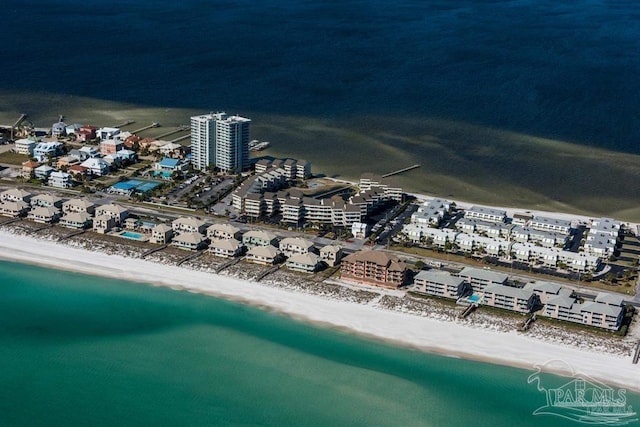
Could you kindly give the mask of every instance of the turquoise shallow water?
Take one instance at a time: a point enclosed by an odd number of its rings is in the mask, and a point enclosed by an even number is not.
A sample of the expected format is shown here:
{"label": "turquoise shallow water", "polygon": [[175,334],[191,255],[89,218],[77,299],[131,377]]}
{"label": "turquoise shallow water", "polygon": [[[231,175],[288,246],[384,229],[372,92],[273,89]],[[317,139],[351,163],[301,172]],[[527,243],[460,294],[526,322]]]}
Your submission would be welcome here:
{"label": "turquoise shallow water", "polygon": [[[275,314],[205,296],[7,262],[0,263],[0,425],[23,426],[130,426],[153,425],[306,426],[351,425],[374,426],[489,425],[493,426],[566,425],[568,421],[553,417],[532,416],[532,412],[545,403],[545,397],[526,381],[530,371],[431,355],[378,343],[334,331],[312,327]],[[557,386],[568,381],[563,378],[545,375],[546,384]],[[628,393],[628,403],[640,409],[640,396]]]}

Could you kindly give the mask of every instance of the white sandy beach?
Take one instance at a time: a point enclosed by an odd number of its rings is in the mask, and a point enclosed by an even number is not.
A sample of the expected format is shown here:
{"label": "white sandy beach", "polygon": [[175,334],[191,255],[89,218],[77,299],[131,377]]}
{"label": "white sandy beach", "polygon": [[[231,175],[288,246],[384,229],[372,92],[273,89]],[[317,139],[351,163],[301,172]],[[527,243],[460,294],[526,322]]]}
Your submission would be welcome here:
{"label": "white sandy beach", "polygon": [[575,371],[609,383],[640,391],[640,365],[632,365],[631,355],[625,357],[574,348],[558,344],[546,343],[514,332],[508,333],[472,328],[457,324],[382,309],[367,305],[323,298],[319,296],[285,290],[238,279],[135,259],[83,250],[48,241],[16,235],[0,230],[0,258],[61,269],[188,290],[242,302],[280,312],[305,321],[324,325],[437,353],[519,367],[533,371],[536,364],[542,365],[553,360],[566,361]]}

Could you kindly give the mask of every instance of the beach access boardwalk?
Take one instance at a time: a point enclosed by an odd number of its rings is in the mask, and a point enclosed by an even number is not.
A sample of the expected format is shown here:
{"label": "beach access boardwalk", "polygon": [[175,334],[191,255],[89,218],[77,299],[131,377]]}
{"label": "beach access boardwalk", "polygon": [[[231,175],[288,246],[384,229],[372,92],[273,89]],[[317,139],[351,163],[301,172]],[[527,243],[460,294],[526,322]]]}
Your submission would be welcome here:
{"label": "beach access boardwalk", "polygon": [[253,279],[257,282],[261,281],[264,278],[268,275],[277,271],[283,266],[283,264],[279,264],[272,267],[267,270],[262,272],[257,276]]}
{"label": "beach access boardwalk", "polygon": [[200,250],[197,252],[184,257],[177,262],[175,266],[179,266],[186,262],[194,259],[198,257],[199,257],[205,253],[205,250]]}
{"label": "beach access boardwalk", "polygon": [[146,251],[142,254],[141,253],[141,258],[145,258],[147,256],[160,251],[168,247],[169,245],[167,244],[165,244],[159,247],[153,248],[152,248]]}
{"label": "beach access boardwalk", "polygon": [[225,262],[219,265],[215,268],[215,272],[218,273],[236,264],[245,258],[246,257],[238,257]]}
{"label": "beach access boardwalk", "polygon": [[78,230],[67,234],[62,236],[57,240],[60,241],[66,240],[72,237],[80,235],[85,233],[88,230],[83,229],[82,230]]}

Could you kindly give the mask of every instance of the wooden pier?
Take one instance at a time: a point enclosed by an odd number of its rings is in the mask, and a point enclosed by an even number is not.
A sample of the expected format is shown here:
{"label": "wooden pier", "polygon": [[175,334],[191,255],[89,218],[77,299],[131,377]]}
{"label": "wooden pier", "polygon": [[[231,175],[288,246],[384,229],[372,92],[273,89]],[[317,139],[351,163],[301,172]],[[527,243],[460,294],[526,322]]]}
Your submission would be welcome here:
{"label": "wooden pier", "polygon": [[16,218],[12,218],[8,220],[4,221],[0,223],[0,226],[5,225],[7,225],[21,220],[23,218],[17,217]]}
{"label": "wooden pier", "polygon": [[199,250],[199,251],[193,254],[191,254],[179,260],[176,265],[179,266],[186,262],[194,259],[204,254],[205,251],[203,250]]}
{"label": "wooden pier", "polygon": [[170,143],[176,143],[183,140],[187,139],[191,137],[191,136],[190,132],[189,134],[179,137],[170,141]]}
{"label": "wooden pier", "polygon": [[78,230],[70,233],[59,238],[58,241],[62,241],[78,235],[85,233],[86,229],[81,229],[83,230]]}
{"label": "wooden pier", "polygon": [[474,311],[478,308],[478,305],[476,304],[470,304],[470,305],[466,307],[464,311],[458,316],[463,319],[464,319],[467,317]]}
{"label": "wooden pier", "polygon": [[232,259],[221,264],[216,267],[215,272],[219,273],[225,269],[230,267],[236,264],[241,261],[245,257],[238,257],[233,259]]}
{"label": "wooden pier", "polygon": [[382,178],[384,178],[400,174],[405,172],[411,170],[421,167],[422,166],[418,164],[414,164],[414,165],[398,170],[382,175]]}
{"label": "wooden pier", "polygon": [[131,131],[131,133],[136,134],[143,131],[148,129],[160,127],[160,124],[156,122],[153,122],[153,123],[147,126]]}
{"label": "wooden pier", "polygon": [[128,120],[124,122],[113,126],[115,128],[121,128],[135,123],[136,122],[132,120]]}
{"label": "wooden pier", "polygon": [[168,244],[165,244],[159,247],[153,248],[152,248],[146,251],[142,254],[141,253],[141,258],[145,258],[145,257],[154,253],[162,250],[168,247]]}
{"label": "wooden pier", "polygon": [[536,320],[536,316],[534,313],[532,317],[527,318],[523,325],[521,330],[524,331],[525,331],[529,330],[531,326]]}
{"label": "wooden pier", "polygon": [[182,128],[177,128],[164,133],[155,137],[157,139],[161,139],[165,137],[176,133],[183,132],[187,131],[189,129],[184,128],[180,127]]}
{"label": "wooden pier", "polygon": [[254,280],[257,282],[261,281],[263,278],[272,273],[278,270],[282,267],[283,264],[278,264],[265,271],[260,273]]}

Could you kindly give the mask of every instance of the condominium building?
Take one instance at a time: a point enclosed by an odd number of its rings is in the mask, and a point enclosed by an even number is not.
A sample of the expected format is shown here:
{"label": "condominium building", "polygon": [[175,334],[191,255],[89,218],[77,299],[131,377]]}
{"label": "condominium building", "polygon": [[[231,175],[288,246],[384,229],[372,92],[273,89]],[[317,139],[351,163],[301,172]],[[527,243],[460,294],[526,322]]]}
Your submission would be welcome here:
{"label": "condominium building", "polygon": [[248,168],[249,164],[250,119],[238,116],[231,116],[222,112],[191,117],[191,139],[192,163],[196,169],[203,170],[213,165],[224,171],[240,171]]}
{"label": "condominium building", "polygon": [[465,211],[465,218],[474,218],[482,220],[501,223],[506,221],[506,211],[502,210],[478,206],[473,206]]}
{"label": "condominium building", "polygon": [[522,313],[528,313],[540,305],[540,301],[539,296],[529,289],[518,288],[514,287],[496,284],[490,284],[484,290],[484,294],[482,299],[482,303],[489,306],[505,309]]}
{"label": "condominium building", "polygon": [[368,250],[370,251],[358,251],[346,257],[342,260],[342,278],[348,281],[353,281],[358,283],[362,283],[394,288],[405,283],[407,270],[405,263],[397,258],[384,252]]}
{"label": "condominium building", "polygon": [[473,289],[477,292],[484,291],[485,288],[490,285],[506,285],[508,278],[507,274],[497,272],[487,269],[481,269],[470,267],[466,267],[457,275],[472,285]]}
{"label": "condominium building", "polygon": [[414,292],[441,297],[456,299],[473,294],[473,290],[470,284],[461,278],[453,276],[446,272],[428,270],[430,271],[420,271],[414,278],[414,285],[410,288]]}

